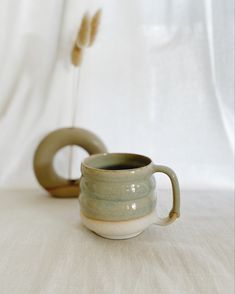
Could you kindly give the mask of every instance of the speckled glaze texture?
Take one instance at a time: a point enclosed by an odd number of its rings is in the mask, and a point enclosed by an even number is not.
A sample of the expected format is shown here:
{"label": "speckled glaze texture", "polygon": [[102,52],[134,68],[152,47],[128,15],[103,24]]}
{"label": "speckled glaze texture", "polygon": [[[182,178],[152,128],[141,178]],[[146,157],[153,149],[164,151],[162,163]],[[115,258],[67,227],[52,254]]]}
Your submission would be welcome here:
{"label": "speckled glaze texture", "polygon": [[[155,179],[146,167],[146,170],[129,172],[125,171],[125,177],[116,171],[105,172],[105,177],[100,176],[98,177],[88,176],[82,177],[80,184],[82,192],[80,196],[80,202],[83,214],[91,218],[99,220],[119,221],[120,220],[129,220],[145,216],[153,211],[156,207],[155,184]],[[84,170],[83,168],[83,173],[87,173]],[[138,177],[143,176],[141,179]]]}
{"label": "speckled glaze texture", "polygon": [[[156,208],[155,184],[155,180],[152,174],[151,165],[145,166],[148,161],[146,157],[139,157],[137,163],[135,156],[123,154],[108,154],[101,157],[91,157],[85,161],[82,165],[81,192],[80,199],[81,211],[86,217],[98,220],[109,221],[131,220],[145,216],[151,213]],[[108,168],[112,168],[112,166],[119,166],[124,164],[130,167],[130,169],[119,169],[115,170],[103,169],[104,167]],[[133,167],[138,166],[137,169]]]}
{"label": "speckled glaze texture", "polygon": [[[81,220],[85,226],[103,237],[114,239],[123,239],[132,237],[137,235],[152,223],[163,225],[167,225],[173,222],[179,217],[180,199],[179,185],[176,175],[173,170],[166,166],[154,165],[151,160],[147,157],[135,154],[113,153],[105,153],[91,156],[84,160],[81,166],[82,175],[80,183],[81,190],[80,199],[80,212]],[[168,217],[161,219],[157,217],[156,209],[156,186],[155,179],[153,175],[156,172],[164,173],[170,178],[173,191],[173,206]]]}
{"label": "speckled glaze texture", "polygon": [[[129,220],[142,217],[152,212],[156,207],[155,184],[155,180],[153,176],[152,168],[150,163],[146,165],[148,163],[148,159],[144,157],[139,157],[138,162],[133,161],[137,160],[134,155],[129,155],[123,154],[115,155],[107,154],[98,160],[99,157],[91,157],[82,164],[82,176],[80,184],[82,192],[80,198],[81,212],[87,217],[99,220],[110,221]],[[113,170],[103,169],[104,167],[108,168],[122,165],[124,164],[130,167],[130,169],[123,169]],[[137,169],[133,167],[138,166]]]}

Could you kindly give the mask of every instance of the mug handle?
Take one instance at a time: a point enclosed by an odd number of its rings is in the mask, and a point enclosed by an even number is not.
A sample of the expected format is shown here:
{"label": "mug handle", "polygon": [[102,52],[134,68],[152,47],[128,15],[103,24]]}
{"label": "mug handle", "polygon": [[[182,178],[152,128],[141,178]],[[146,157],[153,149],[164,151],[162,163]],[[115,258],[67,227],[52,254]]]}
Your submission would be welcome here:
{"label": "mug handle", "polygon": [[153,165],[153,173],[158,172],[166,174],[170,179],[173,193],[173,205],[168,217],[164,218],[159,218],[157,215],[157,219],[155,223],[155,224],[163,226],[168,225],[172,223],[179,217],[180,217],[180,194],[179,183],[176,175],[174,171],[170,168],[166,166],[160,165]]}

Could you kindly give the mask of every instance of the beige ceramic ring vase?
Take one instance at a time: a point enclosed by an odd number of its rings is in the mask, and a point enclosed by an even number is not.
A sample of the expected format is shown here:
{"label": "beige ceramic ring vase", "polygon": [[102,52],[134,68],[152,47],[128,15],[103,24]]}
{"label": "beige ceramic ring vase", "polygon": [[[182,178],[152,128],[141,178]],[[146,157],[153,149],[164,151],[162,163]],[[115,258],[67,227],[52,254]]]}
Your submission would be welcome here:
{"label": "beige ceramic ring vase", "polygon": [[[168,225],[175,221],[180,215],[180,191],[177,177],[173,170],[165,166],[153,164],[150,158],[141,155],[120,153],[108,153],[104,154],[99,154],[91,156],[83,161],[81,168],[82,172],[82,176],[80,184],[81,188],[80,199],[79,197],[81,221],[87,228],[104,237],[112,239],[123,239],[133,237],[139,234],[151,224]],[[157,216],[156,209],[157,200],[156,199],[156,184],[154,176],[156,172],[164,173],[170,178],[173,194],[173,201],[172,208],[168,216],[162,219]]]}
{"label": "beige ceramic ring vase", "polygon": [[91,155],[93,154],[106,152],[107,150],[104,144],[96,135],[89,131],[84,129],[71,127],[72,128],[62,128],[54,131],[48,134],[41,142],[37,148],[34,157],[34,172],[38,181],[42,187],[48,191],[52,196],[59,197],[78,197],[80,190],[79,179],[73,180],[64,178],[58,175],[55,170],[53,164],[53,160],[56,153],[61,149],[66,146],[71,145],[76,145],[84,149]]}

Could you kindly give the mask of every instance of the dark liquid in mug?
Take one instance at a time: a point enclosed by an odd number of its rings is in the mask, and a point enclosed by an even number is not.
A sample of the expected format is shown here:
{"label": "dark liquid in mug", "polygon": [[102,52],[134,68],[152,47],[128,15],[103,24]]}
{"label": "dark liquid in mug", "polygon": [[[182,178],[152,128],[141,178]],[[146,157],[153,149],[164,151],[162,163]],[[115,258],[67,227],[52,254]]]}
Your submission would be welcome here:
{"label": "dark liquid in mug", "polygon": [[119,164],[121,165],[115,165],[100,167],[101,169],[108,170],[124,170],[137,168],[139,166],[125,165]]}

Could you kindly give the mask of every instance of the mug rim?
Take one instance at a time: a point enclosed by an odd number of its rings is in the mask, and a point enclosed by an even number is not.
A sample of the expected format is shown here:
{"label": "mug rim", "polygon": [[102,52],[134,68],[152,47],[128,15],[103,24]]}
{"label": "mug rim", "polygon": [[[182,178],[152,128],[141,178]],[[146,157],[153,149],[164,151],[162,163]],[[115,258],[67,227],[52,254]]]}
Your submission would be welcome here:
{"label": "mug rim", "polygon": [[[82,166],[90,170],[93,170],[99,172],[119,172],[117,173],[124,172],[128,172],[145,169],[151,165],[152,164],[152,160],[147,156],[135,153],[117,152],[107,152],[103,153],[100,153],[91,155],[85,158],[82,162]],[[146,163],[141,166],[137,167],[130,168],[124,169],[106,169],[92,166],[89,162],[90,161],[96,158],[102,157],[104,158],[109,156],[121,156],[134,157],[140,159],[141,159],[146,162]]]}

